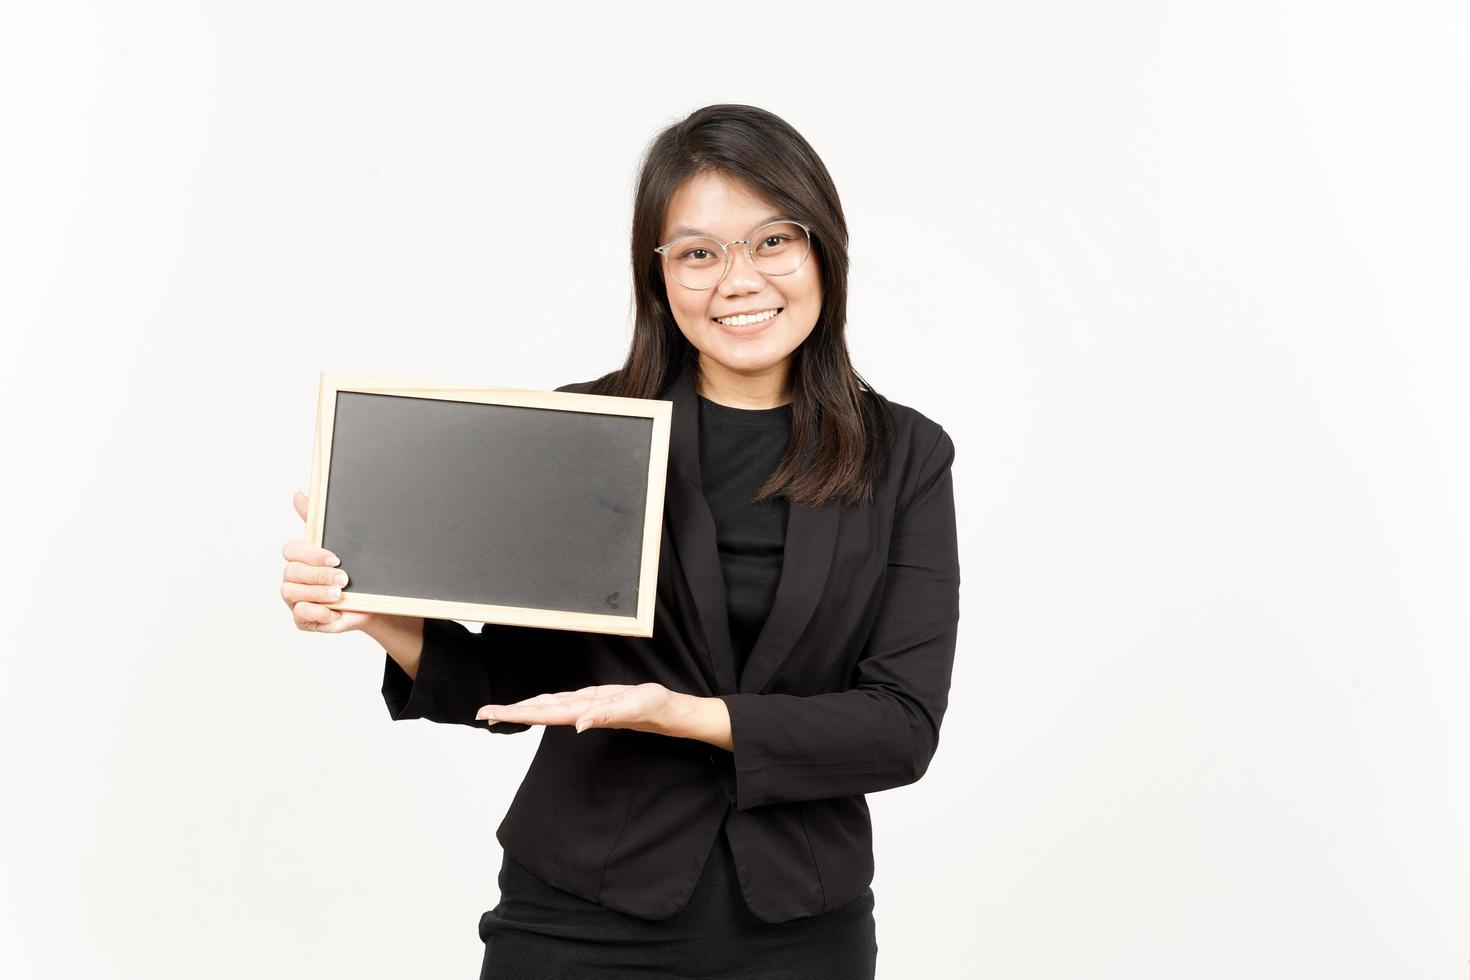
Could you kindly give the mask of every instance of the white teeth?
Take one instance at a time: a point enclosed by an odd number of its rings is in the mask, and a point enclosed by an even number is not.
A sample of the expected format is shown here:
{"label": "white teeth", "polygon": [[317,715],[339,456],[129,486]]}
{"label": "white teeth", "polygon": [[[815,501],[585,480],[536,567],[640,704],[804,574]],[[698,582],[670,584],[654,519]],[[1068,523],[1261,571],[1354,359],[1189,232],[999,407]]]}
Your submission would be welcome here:
{"label": "white teeth", "polygon": [[780,309],[771,309],[760,313],[724,318],[715,318],[717,322],[725,325],[738,326],[748,325],[770,319],[778,313]]}

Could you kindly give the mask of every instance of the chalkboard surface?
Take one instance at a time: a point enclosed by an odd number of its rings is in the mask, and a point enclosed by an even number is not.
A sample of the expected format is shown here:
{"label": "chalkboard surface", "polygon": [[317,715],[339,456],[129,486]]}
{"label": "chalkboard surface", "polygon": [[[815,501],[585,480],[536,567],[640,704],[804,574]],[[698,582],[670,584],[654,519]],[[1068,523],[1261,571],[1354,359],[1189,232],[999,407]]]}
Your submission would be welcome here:
{"label": "chalkboard surface", "polygon": [[351,580],[334,608],[650,636],[657,570],[671,402],[504,388],[472,388],[323,373],[307,538],[338,555]]}

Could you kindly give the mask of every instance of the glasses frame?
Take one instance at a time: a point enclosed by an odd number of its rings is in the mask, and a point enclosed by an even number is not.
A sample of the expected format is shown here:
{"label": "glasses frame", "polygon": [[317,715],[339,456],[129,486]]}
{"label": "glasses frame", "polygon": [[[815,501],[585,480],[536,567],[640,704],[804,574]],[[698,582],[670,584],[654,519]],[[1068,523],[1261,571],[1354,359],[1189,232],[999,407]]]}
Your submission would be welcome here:
{"label": "glasses frame", "polygon": [[[747,239],[723,242],[709,235],[687,235],[654,248],[654,252],[662,256],[665,269],[673,279],[686,289],[699,290],[712,289],[719,285],[731,269],[730,246],[743,243],[752,267],[763,276],[778,277],[793,274],[802,267],[811,254],[812,234],[809,225],[789,219],[778,219],[753,228],[747,234]],[[751,244],[759,230],[778,224],[793,224],[803,229],[807,239],[807,248],[801,260],[794,269],[785,273],[765,273],[756,263]],[[702,287],[689,286],[677,278],[669,264],[670,250],[679,243],[695,239],[712,241],[720,246],[723,257],[723,267],[720,275],[710,286]]]}

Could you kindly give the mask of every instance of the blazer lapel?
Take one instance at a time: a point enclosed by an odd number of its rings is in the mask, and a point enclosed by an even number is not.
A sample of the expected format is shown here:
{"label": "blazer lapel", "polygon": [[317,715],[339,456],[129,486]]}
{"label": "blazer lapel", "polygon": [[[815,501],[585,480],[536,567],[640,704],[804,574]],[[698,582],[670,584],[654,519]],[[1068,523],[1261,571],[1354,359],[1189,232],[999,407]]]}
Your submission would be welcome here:
{"label": "blazer lapel", "polygon": [[713,517],[704,495],[699,462],[699,409],[692,370],[685,365],[664,392],[673,403],[670,440],[670,463],[665,497],[675,544],[706,640],[706,655],[717,693],[760,693],[789,653],[809,621],[825,582],[835,548],[839,511],[835,506],[814,509],[796,501],[789,504],[781,574],[771,610],[755,643],[742,675],[737,679],[728,622],[728,606]]}
{"label": "blazer lapel", "polygon": [[792,501],[789,505],[782,569],[772,608],[755,643],[739,682],[739,693],[761,693],[778,668],[791,652],[806,626],[824,589],[834,552],[840,513],[836,506],[828,506],[814,509],[803,503]]}

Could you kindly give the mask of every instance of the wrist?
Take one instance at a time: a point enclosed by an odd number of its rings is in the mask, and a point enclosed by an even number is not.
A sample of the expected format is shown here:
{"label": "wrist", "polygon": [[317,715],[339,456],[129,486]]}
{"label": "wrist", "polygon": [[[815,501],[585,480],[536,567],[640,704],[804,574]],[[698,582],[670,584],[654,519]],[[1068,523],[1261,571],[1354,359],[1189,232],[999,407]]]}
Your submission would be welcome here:
{"label": "wrist", "polygon": [[407,641],[411,637],[421,638],[423,634],[423,618],[377,614],[365,614],[362,623],[356,628],[386,647]]}
{"label": "wrist", "polygon": [[680,692],[671,691],[656,724],[659,734],[675,737],[691,737],[692,721],[693,714],[700,699],[696,696]]}
{"label": "wrist", "polygon": [[659,725],[660,733],[704,742],[728,750],[732,750],[729,714],[724,702],[719,697],[703,697],[671,691],[671,696]]}

